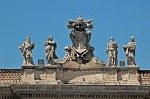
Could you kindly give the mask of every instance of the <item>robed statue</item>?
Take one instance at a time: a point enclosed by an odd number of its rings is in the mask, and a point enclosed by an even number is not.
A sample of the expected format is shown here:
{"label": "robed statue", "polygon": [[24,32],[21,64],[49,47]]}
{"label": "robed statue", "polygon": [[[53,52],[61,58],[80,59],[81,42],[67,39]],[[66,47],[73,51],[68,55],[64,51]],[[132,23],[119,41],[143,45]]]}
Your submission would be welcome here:
{"label": "robed statue", "polygon": [[55,63],[54,59],[58,59],[57,55],[56,55],[55,51],[57,47],[57,45],[55,41],[54,42],[53,37],[49,36],[45,44],[45,45],[46,59],[48,64],[55,64]]}
{"label": "robed statue", "polygon": [[34,44],[34,43],[30,41],[30,37],[27,37],[25,42],[22,42],[24,43],[20,46],[19,47],[19,51],[20,49],[22,53],[24,58],[23,65],[34,65],[33,60],[32,54],[32,50],[33,50],[35,45]]}
{"label": "robed statue", "polygon": [[114,38],[112,36],[110,39],[110,42],[107,43],[107,47],[106,52],[108,55],[108,66],[117,66],[118,61],[117,57],[118,53],[117,49],[118,47],[117,42],[114,42]]}
{"label": "robed statue", "polygon": [[127,64],[128,66],[132,65],[136,65],[135,59],[135,55],[136,45],[135,38],[133,36],[130,38],[130,42],[126,45],[123,45],[124,52],[127,59]]}

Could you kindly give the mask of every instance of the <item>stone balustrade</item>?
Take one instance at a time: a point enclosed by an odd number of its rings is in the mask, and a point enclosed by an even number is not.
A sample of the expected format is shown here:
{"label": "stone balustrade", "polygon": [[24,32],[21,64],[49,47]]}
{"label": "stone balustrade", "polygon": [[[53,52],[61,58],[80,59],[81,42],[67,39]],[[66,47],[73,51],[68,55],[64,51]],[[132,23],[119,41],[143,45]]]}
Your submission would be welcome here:
{"label": "stone balustrade", "polygon": [[13,84],[20,84],[22,81],[22,76],[21,72],[22,74],[21,69],[0,69],[0,84],[10,84],[8,85]]}
{"label": "stone balustrade", "polygon": [[150,70],[139,70],[139,80],[142,85],[150,85]]}

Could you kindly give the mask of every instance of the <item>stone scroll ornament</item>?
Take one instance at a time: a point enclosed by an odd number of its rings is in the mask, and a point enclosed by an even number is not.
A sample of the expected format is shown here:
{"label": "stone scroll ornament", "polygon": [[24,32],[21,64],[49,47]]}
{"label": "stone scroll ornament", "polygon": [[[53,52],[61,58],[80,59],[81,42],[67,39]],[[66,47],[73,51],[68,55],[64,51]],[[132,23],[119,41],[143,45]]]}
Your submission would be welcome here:
{"label": "stone scroll ornament", "polygon": [[54,41],[52,36],[49,36],[45,44],[45,45],[46,59],[48,64],[55,64],[55,63],[54,59],[58,59],[57,55],[56,55],[55,51],[57,47],[57,45],[55,41]]}
{"label": "stone scroll ornament", "polygon": [[24,58],[23,65],[34,65],[33,61],[32,52],[33,48],[34,49],[35,44],[34,43],[30,41],[30,37],[27,37],[25,42],[22,42],[24,43],[20,46],[19,47],[19,51],[20,49],[22,53]]}
{"label": "stone scroll ornament", "polygon": [[71,33],[70,34],[70,38],[72,42],[72,45],[70,46],[65,47],[66,52],[67,52],[66,56],[65,56],[67,60],[76,61],[78,63],[86,63],[90,61],[93,58],[94,54],[93,56],[94,47],[90,46],[89,43],[91,36],[91,32],[87,30],[89,30],[93,28],[92,20],[86,20],[86,21],[81,17],[79,17],[75,20],[69,20],[68,22],[69,24],[67,26],[68,29],[72,29]]}
{"label": "stone scroll ornament", "polygon": [[136,64],[135,59],[135,55],[136,45],[135,38],[133,35],[131,38],[130,36],[130,41],[127,45],[123,45],[123,49],[126,57],[127,59],[127,65],[130,66],[135,66]]}

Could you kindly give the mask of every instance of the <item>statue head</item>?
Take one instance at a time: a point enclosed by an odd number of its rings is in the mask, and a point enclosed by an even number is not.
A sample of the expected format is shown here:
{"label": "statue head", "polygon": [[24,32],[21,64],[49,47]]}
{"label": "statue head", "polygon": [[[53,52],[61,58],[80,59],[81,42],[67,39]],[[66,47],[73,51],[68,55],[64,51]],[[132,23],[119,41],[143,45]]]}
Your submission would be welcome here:
{"label": "statue head", "polygon": [[49,41],[53,41],[53,37],[51,36],[49,36],[48,39]]}
{"label": "statue head", "polygon": [[114,37],[110,37],[110,41],[113,42],[114,41]]}
{"label": "statue head", "polygon": [[26,42],[30,43],[28,42],[30,42],[30,37],[26,37]]}
{"label": "statue head", "polygon": [[135,37],[133,36],[131,36],[130,39],[131,42],[134,42],[135,41]]}

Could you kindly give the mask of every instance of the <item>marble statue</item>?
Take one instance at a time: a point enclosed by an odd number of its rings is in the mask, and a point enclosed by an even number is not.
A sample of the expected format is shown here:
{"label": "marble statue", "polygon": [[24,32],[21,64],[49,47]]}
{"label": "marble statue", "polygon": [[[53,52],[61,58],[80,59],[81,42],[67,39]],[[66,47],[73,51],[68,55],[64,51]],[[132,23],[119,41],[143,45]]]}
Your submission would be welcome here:
{"label": "marble statue", "polygon": [[132,65],[136,65],[135,59],[135,55],[136,45],[135,38],[133,36],[130,38],[130,42],[126,45],[123,45],[124,52],[127,59],[127,64],[128,66]]}
{"label": "marble statue", "polygon": [[107,48],[106,52],[108,55],[108,66],[117,66],[118,61],[117,57],[118,53],[117,49],[118,47],[116,42],[114,42],[114,38],[112,36],[110,39],[110,42],[107,43]]}
{"label": "marble statue", "polygon": [[72,42],[72,46],[69,46],[65,47],[65,49],[67,52],[67,54],[65,58],[69,60],[75,61],[79,63],[86,63],[90,61],[94,55],[93,56],[94,47],[90,46],[89,43],[91,36],[91,32],[86,30],[87,29],[92,29],[93,27],[92,22],[91,24],[92,20],[88,20],[86,21],[81,17],[80,17],[75,20],[69,20],[67,27],[70,29],[72,29],[71,33],[70,34],[70,38]]}
{"label": "marble statue", "polygon": [[34,65],[33,60],[32,54],[32,50],[33,50],[35,45],[34,44],[34,43],[30,41],[30,37],[27,37],[25,42],[22,42],[24,43],[20,46],[19,47],[19,51],[20,49],[22,53],[24,58],[23,65]]}
{"label": "marble statue", "polygon": [[57,55],[56,55],[55,51],[57,47],[57,45],[55,41],[54,42],[53,37],[49,36],[45,44],[45,45],[46,59],[48,64],[55,64],[54,59],[58,59]]}

